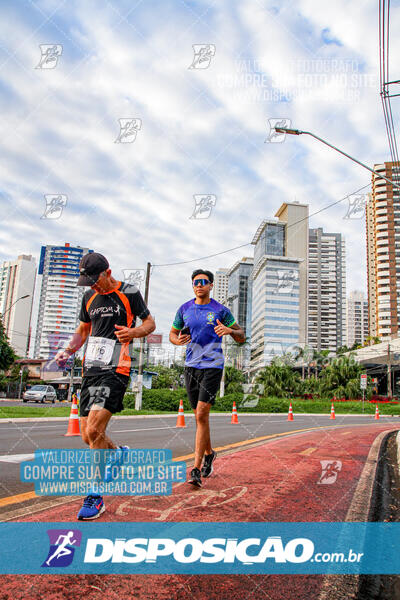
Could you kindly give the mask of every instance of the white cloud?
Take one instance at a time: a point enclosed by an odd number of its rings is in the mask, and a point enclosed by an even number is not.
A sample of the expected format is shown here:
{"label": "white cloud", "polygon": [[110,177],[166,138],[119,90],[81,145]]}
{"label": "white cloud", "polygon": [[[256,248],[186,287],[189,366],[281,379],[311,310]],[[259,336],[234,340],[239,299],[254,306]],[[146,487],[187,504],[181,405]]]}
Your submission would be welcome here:
{"label": "white cloud", "polygon": [[[38,255],[41,244],[69,241],[105,252],[116,273],[123,268],[144,268],[147,260],[157,263],[174,262],[211,254],[250,241],[261,219],[274,215],[281,202],[295,200],[310,203],[310,214],[370,181],[369,173],[309,137],[288,137],[283,144],[265,144],[268,117],[291,117],[293,126],[310,130],[369,164],[389,158],[378,89],[361,75],[377,76],[377,8],[352,6],[338,0],[330,5],[302,0],[295,5],[284,3],[277,14],[268,2],[219,3],[211,6],[159,5],[141,3],[125,22],[116,11],[124,15],[133,6],[121,3],[98,10],[96,3],[68,4],[37,31],[41,16],[35,9],[8,8],[5,17],[15,31],[0,71],[4,85],[1,170],[9,198],[7,228],[1,234],[4,259],[28,252]],[[197,263],[153,271],[150,300],[161,330],[167,331],[176,307],[191,295],[189,275]],[[346,234],[349,289],[365,287],[364,231],[361,222],[344,221],[345,206],[336,206],[312,218],[310,224]],[[67,193],[69,201],[60,221],[41,221],[45,193]],[[63,43],[63,52],[56,69],[45,71],[34,69],[39,57],[39,43]],[[206,222],[190,220],[194,194],[209,193],[217,195],[217,205]],[[216,54],[207,70],[189,70],[193,43],[215,43]],[[137,117],[143,122],[134,144],[114,144],[119,131],[118,118]],[[358,70],[353,99],[349,93],[350,78],[344,84],[335,78],[341,71],[331,72],[333,61],[355,61]],[[252,251],[252,247],[201,262],[206,267],[228,266]],[[323,60],[328,61],[322,77],[307,81],[305,70]],[[270,84],[282,85],[290,101],[275,101]],[[321,32],[325,29],[344,45],[323,44]],[[39,5],[44,14],[56,10],[56,3],[48,1]],[[393,24],[399,21],[393,10]]]}

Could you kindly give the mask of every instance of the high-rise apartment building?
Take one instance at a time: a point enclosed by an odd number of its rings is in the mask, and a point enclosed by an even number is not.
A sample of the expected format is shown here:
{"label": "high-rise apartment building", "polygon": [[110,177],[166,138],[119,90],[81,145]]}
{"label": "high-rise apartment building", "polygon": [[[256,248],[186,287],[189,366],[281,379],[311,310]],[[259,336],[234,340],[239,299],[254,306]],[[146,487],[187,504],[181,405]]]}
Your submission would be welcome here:
{"label": "high-rise apartment building", "polygon": [[38,311],[35,335],[33,341],[33,357],[51,360],[56,353],[58,348],[64,346],[74,332],[79,322],[78,316],[82,298],[85,288],[76,285],[79,274],[79,264],[82,257],[92,250],[78,246],[72,246],[66,242],[64,246],[48,245],[42,247],[41,252],[38,273]]}
{"label": "high-rise apartment building", "polygon": [[400,190],[379,176],[380,174],[400,185],[400,162],[386,162],[382,164],[376,164],[373,169],[379,173],[372,176],[372,193],[366,207],[367,259],[368,284],[369,324],[369,335],[379,337],[383,340],[398,337],[399,333],[400,311]]}
{"label": "high-rise apartment building", "polygon": [[346,344],[350,349],[354,344],[363,344],[366,340],[368,336],[368,303],[361,291],[352,291],[346,301],[346,329],[347,327]]}
{"label": "high-rise apartment building", "polygon": [[228,280],[227,276],[228,268],[219,268],[214,275],[213,298],[218,302],[222,304],[226,304],[226,302],[228,291]]}
{"label": "high-rise apartment building", "polygon": [[251,340],[251,368],[252,373],[270,363],[274,356],[281,355],[297,345],[305,345],[307,330],[307,273],[308,251],[308,206],[295,203],[284,203],[276,214],[277,220],[264,220],[260,225],[252,241],[255,247],[254,254],[252,301]]}
{"label": "high-rise apartment building", "polygon": [[308,345],[312,348],[318,350],[329,350],[334,352],[345,343],[346,333],[345,325],[346,313],[346,278],[345,255],[345,244],[340,233],[325,233],[321,227],[309,230],[309,264],[308,287]]}
{"label": "high-rise apartment building", "polygon": [[11,345],[17,355],[23,358],[27,356],[30,333],[30,323],[36,272],[36,264],[34,258],[30,255],[20,255],[15,261],[5,261],[0,267],[0,311],[5,332],[9,339]]}

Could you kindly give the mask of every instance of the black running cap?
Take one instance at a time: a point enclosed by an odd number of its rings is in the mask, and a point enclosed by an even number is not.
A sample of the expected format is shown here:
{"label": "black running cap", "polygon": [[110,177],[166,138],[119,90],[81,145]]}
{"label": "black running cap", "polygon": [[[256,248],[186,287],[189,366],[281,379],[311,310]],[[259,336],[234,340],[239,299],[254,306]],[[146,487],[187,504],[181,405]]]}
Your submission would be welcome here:
{"label": "black running cap", "polygon": [[106,258],[102,254],[93,252],[87,254],[81,259],[79,267],[80,275],[77,282],[77,286],[93,286],[97,281],[101,273],[109,268],[109,264]]}

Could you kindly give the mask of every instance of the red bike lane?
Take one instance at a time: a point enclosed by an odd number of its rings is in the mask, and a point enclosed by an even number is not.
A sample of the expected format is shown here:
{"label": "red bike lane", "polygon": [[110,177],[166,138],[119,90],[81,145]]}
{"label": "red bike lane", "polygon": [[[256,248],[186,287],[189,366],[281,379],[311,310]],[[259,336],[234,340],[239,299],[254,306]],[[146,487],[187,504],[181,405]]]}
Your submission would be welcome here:
{"label": "red bike lane", "polygon": [[[372,444],[380,432],[398,430],[396,426],[380,422],[358,426],[316,430],[277,437],[259,445],[220,456],[216,461],[213,475],[204,481],[201,489],[194,488],[186,483],[175,485],[171,497],[105,497],[106,510],[101,521],[119,522],[150,521],[154,522],[211,521],[262,521],[266,522],[283,521],[344,521]],[[71,575],[3,575],[0,579],[0,600],[42,599],[54,600],[84,597],[88,600],[100,598],[172,600],[221,600],[258,599],[275,600],[297,598],[317,599],[325,576],[275,575]],[[17,519],[21,521],[60,522],[76,522],[76,514],[81,504],[79,500]]]}

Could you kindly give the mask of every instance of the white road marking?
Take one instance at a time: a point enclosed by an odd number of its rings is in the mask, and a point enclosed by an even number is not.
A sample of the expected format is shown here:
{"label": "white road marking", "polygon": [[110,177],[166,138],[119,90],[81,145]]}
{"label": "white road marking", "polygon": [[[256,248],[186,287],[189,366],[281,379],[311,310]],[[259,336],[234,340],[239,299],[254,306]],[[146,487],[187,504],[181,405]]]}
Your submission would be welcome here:
{"label": "white road marking", "polygon": [[0,461],[2,462],[15,463],[19,463],[24,461],[33,460],[35,457],[35,455],[31,453],[32,454],[24,454],[4,455],[0,456]]}
{"label": "white road marking", "polygon": [[175,429],[175,426],[171,425],[170,427],[155,427],[151,428],[133,429],[120,430],[114,429],[110,429],[110,433],[116,433],[135,432],[143,431],[158,430],[164,430],[169,429],[167,430]]}

